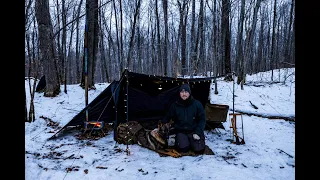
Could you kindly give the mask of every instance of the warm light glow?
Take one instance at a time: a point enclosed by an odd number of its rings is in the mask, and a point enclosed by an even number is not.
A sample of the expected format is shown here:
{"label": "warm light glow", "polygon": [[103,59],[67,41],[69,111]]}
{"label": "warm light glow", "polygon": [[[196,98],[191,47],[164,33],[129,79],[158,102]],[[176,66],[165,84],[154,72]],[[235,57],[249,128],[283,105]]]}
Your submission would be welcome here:
{"label": "warm light glow", "polygon": [[94,125],[96,127],[101,127],[101,123],[99,122],[90,122],[90,124]]}

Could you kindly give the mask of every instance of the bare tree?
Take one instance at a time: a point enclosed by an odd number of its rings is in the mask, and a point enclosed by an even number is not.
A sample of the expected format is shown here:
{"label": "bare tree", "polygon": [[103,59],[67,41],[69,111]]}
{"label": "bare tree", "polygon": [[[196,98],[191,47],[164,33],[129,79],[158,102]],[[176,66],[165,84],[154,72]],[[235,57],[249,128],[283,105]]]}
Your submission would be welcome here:
{"label": "bare tree", "polygon": [[264,52],[264,39],[263,34],[264,36],[265,20],[265,16],[264,12],[261,12],[260,28],[259,35],[258,46],[258,50],[256,66],[258,66],[255,68],[259,71],[265,71],[266,67],[266,62],[263,56]]}
{"label": "bare tree", "polygon": [[196,19],[195,16],[196,12],[195,11],[195,5],[196,1],[192,1],[191,14],[191,21],[190,38],[190,51],[189,49],[190,55],[190,63],[192,66],[192,77],[195,72],[194,68],[195,68],[196,61],[197,55],[197,46],[198,42],[194,40],[196,39],[195,23]]}
{"label": "bare tree", "polygon": [[[26,33],[26,39],[27,51],[29,60],[28,71],[28,79],[30,96],[30,100],[29,113],[27,111],[27,106],[26,109],[26,120],[29,122],[33,122],[35,119],[34,97],[35,93],[36,85],[38,76],[38,72],[39,66],[37,65],[35,53],[35,49],[30,47],[30,41],[30,37],[28,33]],[[33,31],[32,34],[32,39],[31,41],[34,43],[35,39],[35,31]],[[33,83],[31,83],[32,76],[34,76],[33,79]],[[33,44],[32,44],[34,48],[36,46]]]}
{"label": "bare tree", "polygon": [[80,73],[81,75],[80,66],[81,62],[80,55],[80,47],[79,38],[80,40],[79,34],[79,30],[80,18],[79,18],[80,16],[81,8],[83,1],[84,0],[80,0],[77,10],[76,27],[76,47],[75,45],[76,51],[76,81],[77,83],[80,82]]}
{"label": "bare tree", "polygon": [[251,67],[250,68],[250,72],[252,71],[253,51],[255,45],[254,44],[254,37],[256,29],[257,17],[260,6],[262,0],[257,0],[254,9],[252,21],[252,25],[248,32],[246,39],[246,42],[244,54],[243,66],[239,67],[241,68],[239,77],[238,78],[238,82],[241,82],[241,89],[243,89],[243,85],[245,82],[245,75],[247,71],[247,66]]}
{"label": "bare tree", "polygon": [[[194,49],[192,55],[193,53],[193,74],[195,74],[198,72],[199,64],[200,60],[203,60],[204,56],[203,54],[204,52],[204,44],[203,40],[204,36],[203,28],[204,9],[203,0],[200,0],[199,21],[198,19],[198,29],[196,39],[196,41],[194,45]],[[201,51],[198,56],[198,48],[200,52]],[[197,46],[200,44],[200,47]]]}
{"label": "bare tree", "polygon": [[[115,0],[113,0],[113,8],[115,16],[116,31],[117,49],[118,59],[118,63],[120,67],[119,68],[120,70],[119,75],[120,77],[124,68],[123,65],[123,61],[121,55],[121,51],[122,53],[121,49],[122,47],[120,46],[123,44],[119,42],[122,41],[122,35],[120,39],[119,37],[119,29],[120,29],[119,27],[117,14],[118,14],[115,2]],[[122,14],[121,15],[122,17]],[[111,26],[110,27],[111,29]]]}
{"label": "bare tree", "polygon": [[180,20],[179,23],[179,29],[180,41],[181,45],[180,47],[181,61],[182,75],[187,75],[186,57],[186,40],[187,42],[186,35],[187,15],[188,7],[187,9],[188,0],[182,0],[182,2],[179,1],[181,0],[177,0],[178,5],[179,9]]}
{"label": "bare tree", "polygon": [[157,69],[157,74],[163,74],[160,72],[164,72],[162,70],[162,64],[163,66],[162,59],[161,47],[160,30],[160,23],[158,9],[158,0],[155,0],[155,11],[156,23],[155,21],[156,25],[156,32],[157,40],[156,44],[157,44],[156,48],[157,54],[157,67],[156,65]]}
{"label": "bare tree", "polygon": [[[83,0],[76,1],[54,0],[51,9],[54,14],[51,19],[54,35],[50,38],[55,41],[53,45],[52,66],[58,72],[57,81],[64,84],[65,93],[68,83],[80,82],[83,87],[84,78],[81,72],[85,56],[81,57],[84,52],[82,48],[84,42],[88,42],[88,48],[89,62],[88,67],[90,72],[95,72],[95,75],[89,74],[89,79],[94,83],[94,78],[104,81],[110,81],[119,78],[125,68],[136,71],[149,74],[159,74],[167,76],[174,76],[169,73],[174,71],[176,76],[199,73],[208,69],[217,75],[228,74],[234,68],[239,76],[238,80],[245,79],[245,74],[265,70],[274,69],[285,65],[279,63],[283,61],[294,62],[294,0],[288,0],[279,2],[265,1],[263,12],[259,13],[258,5],[262,0],[239,1],[197,0],[199,1],[181,0],[170,1],[166,0],[154,0],[150,1],[140,0],[110,0],[105,3],[111,2],[101,15],[96,15],[97,11],[92,11],[92,17],[87,19],[97,24],[97,30],[88,21],[87,26],[93,38],[85,41],[82,35],[84,22],[80,20],[86,13],[82,14]],[[33,0],[26,0],[25,5],[26,31],[31,31],[32,24],[30,18],[34,11]],[[97,0],[87,0],[85,4],[96,3],[94,9],[99,10]],[[47,73],[45,65],[37,61],[38,65],[43,65],[44,69],[39,68],[39,74]],[[210,9],[211,13],[206,13],[206,7]],[[189,5],[192,12],[188,13]],[[102,18],[99,25],[98,17]],[[139,9],[136,9],[138,3],[140,3]],[[30,49],[32,44],[30,35]],[[73,20],[68,22],[72,15]],[[36,51],[41,48],[36,46]],[[235,19],[233,15],[240,17]],[[26,57],[26,63],[30,57]],[[38,42],[38,37],[34,38]],[[274,14],[272,19],[272,10]]]}
{"label": "bare tree", "polygon": [[[102,80],[107,80],[105,81],[110,82],[108,70],[107,63],[107,57],[105,52],[106,52],[104,41],[104,29],[102,28],[103,26],[103,21],[105,21],[105,17],[101,15],[105,12],[101,10],[99,12],[99,17],[102,17],[99,20],[99,24],[100,28],[99,31],[100,39],[99,44],[100,56],[100,60],[102,64],[101,68],[102,74]],[[109,60],[109,57],[108,58]]]}
{"label": "bare tree", "polygon": [[163,49],[164,49],[163,57],[164,61],[164,76],[172,76],[172,72],[170,67],[171,67],[169,62],[168,55],[169,37],[168,38],[169,33],[168,24],[168,0],[162,0],[163,9],[164,17],[165,34],[164,41]]}
{"label": "bare tree", "polygon": [[49,97],[54,97],[60,93],[60,84],[58,80],[58,76],[56,62],[55,64],[56,56],[56,47],[53,35],[53,30],[50,13],[49,10],[49,0],[36,0],[35,3],[35,13],[38,25],[39,39],[39,47],[41,54],[41,58],[44,64],[44,72],[46,72],[46,86],[44,96]]}
{"label": "bare tree", "polygon": [[28,117],[27,103],[26,96],[26,89],[24,94],[25,100],[25,122],[29,122]]}
{"label": "bare tree", "polygon": [[270,62],[271,72],[271,81],[273,81],[273,72],[275,61],[275,54],[276,48],[275,50],[276,38],[275,40],[276,36],[275,32],[277,21],[277,0],[274,0],[273,18],[272,33],[271,50],[271,58]]}
{"label": "bare tree", "polygon": [[207,5],[209,8],[213,17],[212,18],[212,26],[213,26],[212,30],[212,34],[211,41],[214,41],[211,43],[211,47],[208,47],[212,50],[211,52],[212,54],[211,59],[212,63],[211,61],[212,68],[211,71],[216,73],[214,74],[218,75],[219,73],[218,68],[219,70],[219,65],[218,52],[219,54],[218,47],[218,39],[219,41],[218,34],[218,24],[219,26],[217,15],[218,14],[217,9],[217,2],[218,1],[214,0],[213,1],[212,7],[210,7],[208,2],[207,0]]}
{"label": "bare tree", "polygon": [[[105,28],[106,32],[107,31],[105,35],[107,36],[108,44],[108,51],[109,66],[110,72],[117,72],[119,68],[117,68],[119,63],[118,59],[117,58],[117,53],[119,49],[119,48],[117,49],[114,41],[112,36],[111,29],[112,25],[111,24],[112,18],[110,18],[109,24],[109,28],[106,21],[106,18],[103,16],[100,17],[103,19],[103,24]],[[118,74],[114,76],[113,75],[113,79],[116,79],[117,75],[120,75]],[[116,73],[111,73],[110,76],[110,78],[111,78],[112,75]],[[107,79],[109,83],[110,81],[111,83],[111,79],[110,79]],[[113,10],[111,13],[110,17],[112,17]],[[110,53],[113,52],[113,54]],[[119,47],[118,45],[117,47]]]}
{"label": "bare tree", "polygon": [[[204,47],[205,41],[204,24],[204,15],[205,17],[204,8],[204,0],[200,0],[200,4],[199,17],[198,24],[197,39],[201,39],[199,41],[199,56],[196,60],[196,61],[194,69],[195,70],[194,73],[198,73],[198,71],[201,61],[203,65],[204,64],[205,58],[204,51],[205,51]],[[197,41],[198,43],[198,40]]]}
{"label": "bare tree", "polygon": [[62,13],[60,9],[60,5],[59,0],[57,0],[55,1],[56,5],[56,17],[55,17],[57,22],[56,23],[54,27],[57,29],[55,34],[56,44],[57,51],[56,60],[58,76],[58,79],[59,83],[63,82],[63,69],[64,71],[63,47],[61,37],[61,30],[64,30],[63,25],[61,29],[61,17],[63,13]]}
{"label": "bare tree", "polygon": [[[30,49],[29,40],[30,38],[28,32],[27,32],[30,27],[32,23],[30,20],[32,18],[32,14],[31,9],[32,0],[28,0],[30,1],[25,1],[25,36],[26,40],[25,40],[27,45],[26,60],[29,59],[29,65],[25,64],[25,67],[28,67],[29,86],[30,87],[30,71],[31,65],[30,67],[32,56],[32,54]],[[26,89],[25,92],[25,122],[29,122],[28,113],[27,104],[26,93]],[[29,105],[33,107],[33,104],[29,103],[31,104]]]}
{"label": "bare tree", "polygon": [[293,15],[294,5],[295,1],[293,0],[291,0],[291,6],[289,16],[290,16],[289,20],[289,24],[287,32],[287,38],[285,48],[285,59],[289,61],[290,62],[292,62],[291,59],[289,52],[290,52],[291,37],[292,35],[291,31],[293,19]]}
{"label": "bare tree", "polygon": [[228,74],[225,79],[226,80],[231,81],[233,80],[231,74],[230,75],[231,71],[230,50],[230,45],[231,47],[230,40],[230,29],[229,25],[230,7],[230,0],[222,0],[222,17],[221,26],[222,42],[223,58],[225,74]]}
{"label": "bare tree", "polygon": [[[67,11],[65,3],[65,0],[63,0],[61,1],[62,5],[62,29],[63,27],[62,34],[62,41],[61,48],[62,52],[61,53],[61,58],[60,56],[62,63],[62,71],[61,69],[62,75],[63,77],[61,82],[63,82],[64,86],[64,92],[67,93],[67,84],[66,80],[67,76],[67,57],[66,59],[67,53],[67,46],[66,42],[67,38],[66,22],[67,16]],[[72,37],[72,34],[71,35]]]}
{"label": "bare tree", "polygon": [[30,18],[32,13],[34,13],[30,10],[32,10],[31,7],[33,0],[26,0],[25,3],[25,31],[27,31],[29,24],[28,26],[29,20]]}
{"label": "bare tree", "polygon": [[136,0],[135,2],[134,15],[133,19],[133,23],[131,27],[131,33],[129,45],[127,59],[128,67],[130,67],[131,63],[131,56],[132,56],[131,52],[133,48],[134,38],[135,36],[136,24],[140,9],[141,1],[142,0]]}
{"label": "bare tree", "polygon": [[120,73],[122,73],[127,66],[126,62],[124,62],[124,56],[123,35],[123,19],[122,4],[122,0],[119,0],[120,14]]}
{"label": "bare tree", "polygon": [[[89,89],[95,89],[94,83],[95,85],[94,76],[95,72],[96,60],[98,50],[99,34],[98,13],[98,0],[87,0],[86,3],[86,15],[87,21],[86,19],[87,31],[87,53],[88,51],[87,58],[87,72],[88,80],[87,85]],[[85,72],[83,72],[82,75],[81,87],[85,87]]]}
{"label": "bare tree", "polygon": [[[243,32],[244,17],[245,13],[245,0],[241,0],[241,4],[240,17],[238,23],[238,27],[237,40],[236,47],[235,70],[236,74],[238,74],[238,76],[242,76],[243,75],[241,72],[243,68]],[[238,78],[237,81],[238,85],[240,82],[239,80],[243,78]]]}
{"label": "bare tree", "polygon": [[[71,26],[69,40],[68,48],[66,58],[66,63],[64,75],[64,92],[67,93],[67,85],[68,81],[70,83],[74,82],[72,80],[74,76],[73,77],[73,73],[74,75],[71,60],[72,60],[72,56],[73,56],[71,48],[72,46],[74,30],[75,30],[75,23],[76,22],[72,21]],[[75,19],[77,15],[76,8],[76,6],[73,6],[73,16],[72,14],[73,19]]]}

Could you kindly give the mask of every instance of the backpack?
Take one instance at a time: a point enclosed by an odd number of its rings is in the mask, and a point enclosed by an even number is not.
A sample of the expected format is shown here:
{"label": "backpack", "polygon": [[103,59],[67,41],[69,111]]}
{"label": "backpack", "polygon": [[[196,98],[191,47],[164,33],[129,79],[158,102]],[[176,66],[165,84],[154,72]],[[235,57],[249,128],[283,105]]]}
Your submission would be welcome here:
{"label": "backpack", "polygon": [[138,143],[137,136],[138,132],[142,129],[143,129],[142,125],[141,125],[136,121],[129,121],[125,123],[120,123],[117,128],[116,131],[116,141],[120,144],[134,144]]}

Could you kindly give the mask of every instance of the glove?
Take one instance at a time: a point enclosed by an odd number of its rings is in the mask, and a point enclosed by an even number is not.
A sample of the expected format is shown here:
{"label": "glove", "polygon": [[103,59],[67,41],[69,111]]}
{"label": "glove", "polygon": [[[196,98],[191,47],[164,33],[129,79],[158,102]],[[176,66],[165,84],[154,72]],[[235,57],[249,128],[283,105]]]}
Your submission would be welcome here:
{"label": "glove", "polygon": [[194,141],[195,140],[200,140],[200,139],[199,135],[195,134],[193,134]]}

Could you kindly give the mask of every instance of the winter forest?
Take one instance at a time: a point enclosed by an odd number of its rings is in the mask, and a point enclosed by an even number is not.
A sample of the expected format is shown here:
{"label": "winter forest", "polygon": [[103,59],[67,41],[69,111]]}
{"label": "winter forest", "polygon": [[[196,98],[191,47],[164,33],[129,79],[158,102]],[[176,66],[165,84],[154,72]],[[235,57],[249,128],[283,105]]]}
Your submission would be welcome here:
{"label": "winter forest", "polygon": [[[43,96],[54,97],[61,93],[68,93],[68,84],[80,84],[81,88],[85,86],[85,79],[89,89],[95,89],[94,84],[102,82],[111,82],[119,79],[124,69],[140,73],[172,77],[191,76],[208,76],[212,77],[236,73],[238,85],[245,83],[246,75],[287,67],[295,67],[295,0],[289,0],[49,0],[25,0],[25,77],[30,77],[38,79],[45,75],[46,85]],[[29,114],[26,107],[26,121],[33,121],[34,117],[32,101],[35,91],[36,81],[31,85],[32,91]],[[277,77],[271,76],[271,81],[278,81]],[[60,85],[64,85],[64,92],[60,92]]]}

